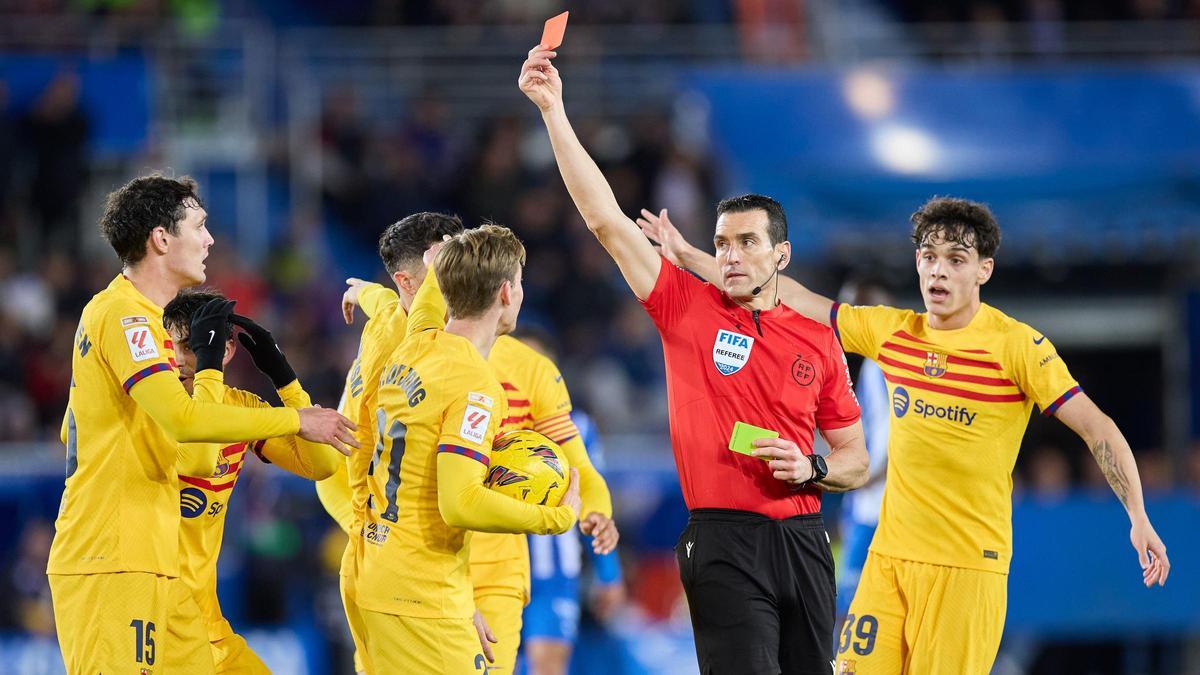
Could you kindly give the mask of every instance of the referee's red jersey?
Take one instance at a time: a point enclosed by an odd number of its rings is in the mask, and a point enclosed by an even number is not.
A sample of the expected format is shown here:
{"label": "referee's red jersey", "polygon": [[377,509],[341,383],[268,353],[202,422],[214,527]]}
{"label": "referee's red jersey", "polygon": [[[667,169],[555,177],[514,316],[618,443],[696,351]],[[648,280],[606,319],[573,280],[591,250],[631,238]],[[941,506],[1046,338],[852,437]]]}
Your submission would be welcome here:
{"label": "referee's red jersey", "polygon": [[749,511],[777,519],[820,511],[820,491],[813,487],[794,492],[788,484],[773,477],[764,460],[729,451],[728,444],[735,421],[779,431],[781,438],[793,441],[806,453],[811,453],[815,428],[838,429],[854,424],[860,416],[843,352],[832,329],[809,319],[782,305],[755,313],[740,306],[714,286],[664,260],[655,287],[643,304],[659,330],[664,345],[671,442],[687,508],[722,508]]}

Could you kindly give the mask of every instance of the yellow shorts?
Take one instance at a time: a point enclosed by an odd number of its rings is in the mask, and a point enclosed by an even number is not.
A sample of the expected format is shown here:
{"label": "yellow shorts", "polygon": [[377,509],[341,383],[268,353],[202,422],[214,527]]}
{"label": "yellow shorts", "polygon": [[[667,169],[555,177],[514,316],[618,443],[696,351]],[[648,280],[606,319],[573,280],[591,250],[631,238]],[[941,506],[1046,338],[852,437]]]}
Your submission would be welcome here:
{"label": "yellow shorts", "polygon": [[214,673],[214,666],[205,623],[194,597],[181,579],[140,572],[79,575],[48,575],[59,642],[67,672],[91,675],[98,672],[135,673],[141,671],[206,675]]}
{"label": "yellow shorts", "polygon": [[[371,673],[366,647],[366,632],[357,602],[356,574],[360,564],[361,551],[357,545],[357,537],[350,537],[344,550],[339,569],[339,589],[349,629],[354,647],[353,664],[356,673]],[[356,531],[362,527],[358,521],[352,529]]]}
{"label": "yellow shorts", "polygon": [[990,672],[1002,635],[1006,609],[1007,575],[991,572],[902,560],[869,552],[855,595],[838,639],[836,661],[838,675],[986,675]]}
{"label": "yellow shorts", "polygon": [[213,658],[216,665],[215,671],[219,675],[270,675],[271,672],[263,662],[253,651],[242,636],[236,634],[232,634],[224,638],[210,643],[213,653]]}
{"label": "yellow shorts", "polygon": [[367,654],[373,669],[370,674],[441,675],[460,675],[472,673],[486,673],[489,669],[481,650],[477,633],[472,619],[437,619],[404,617],[361,609],[361,614],[370,637],[367,646]]}
{"label": "yellow shorts", "polygon": [[503,675],[509,675],[514,672],[518,649],[520,644],[524,598],[510,594],[493,593],[475,596],[476,609],[481,613],[498,642],[491,645],[495,663],[489,664],[488,672]]}

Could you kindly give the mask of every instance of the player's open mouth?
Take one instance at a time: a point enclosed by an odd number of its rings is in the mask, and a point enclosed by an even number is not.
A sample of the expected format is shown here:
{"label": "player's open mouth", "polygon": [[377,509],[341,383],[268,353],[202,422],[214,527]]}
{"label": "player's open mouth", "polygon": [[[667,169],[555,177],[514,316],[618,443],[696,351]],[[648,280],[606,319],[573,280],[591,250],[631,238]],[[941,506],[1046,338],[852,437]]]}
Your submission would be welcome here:
{"label": "player's open mouth", "polygon": [[939,301],[944,300],[949,297],[949,291],[939,286],[931,286],[928,291],[930,299]]}

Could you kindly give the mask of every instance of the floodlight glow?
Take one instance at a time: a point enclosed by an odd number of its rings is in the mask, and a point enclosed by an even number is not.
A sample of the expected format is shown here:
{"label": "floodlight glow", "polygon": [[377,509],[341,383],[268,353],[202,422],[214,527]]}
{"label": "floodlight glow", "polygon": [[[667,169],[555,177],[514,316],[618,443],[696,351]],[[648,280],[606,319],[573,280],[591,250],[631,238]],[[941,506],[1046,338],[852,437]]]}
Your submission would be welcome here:
{"label": "floodlight glow", "polygon": [[931,172],[937,162],[940,151],[934,138],[922,130],[898,125],[886,125],[878,128],[872,132],[870,142],[872,152],[879,163],[886,168],[897,173],[910,174],[919,174]]}
{"label": "floodlight glow", "polygon": [[893,84],[877,72],[866,70],[858,70],[847,75],[843,82],[842,93],[851,111],[859,117],[866,120],[879,120],[892,112],[895,106],[895,98]]}

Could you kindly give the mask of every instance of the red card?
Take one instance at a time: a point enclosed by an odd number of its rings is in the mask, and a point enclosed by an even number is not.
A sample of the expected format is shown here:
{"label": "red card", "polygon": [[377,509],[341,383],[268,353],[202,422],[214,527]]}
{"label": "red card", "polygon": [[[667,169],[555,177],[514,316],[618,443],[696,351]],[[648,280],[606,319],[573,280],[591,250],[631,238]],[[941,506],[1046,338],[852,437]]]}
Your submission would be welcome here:
{"label": "red card", "polygon": [[553,50],[557,48],[562,44],[568,19],[569,12],[564,12],[545,21],[543,34],[540,43],[541,46],[547,49]]}

